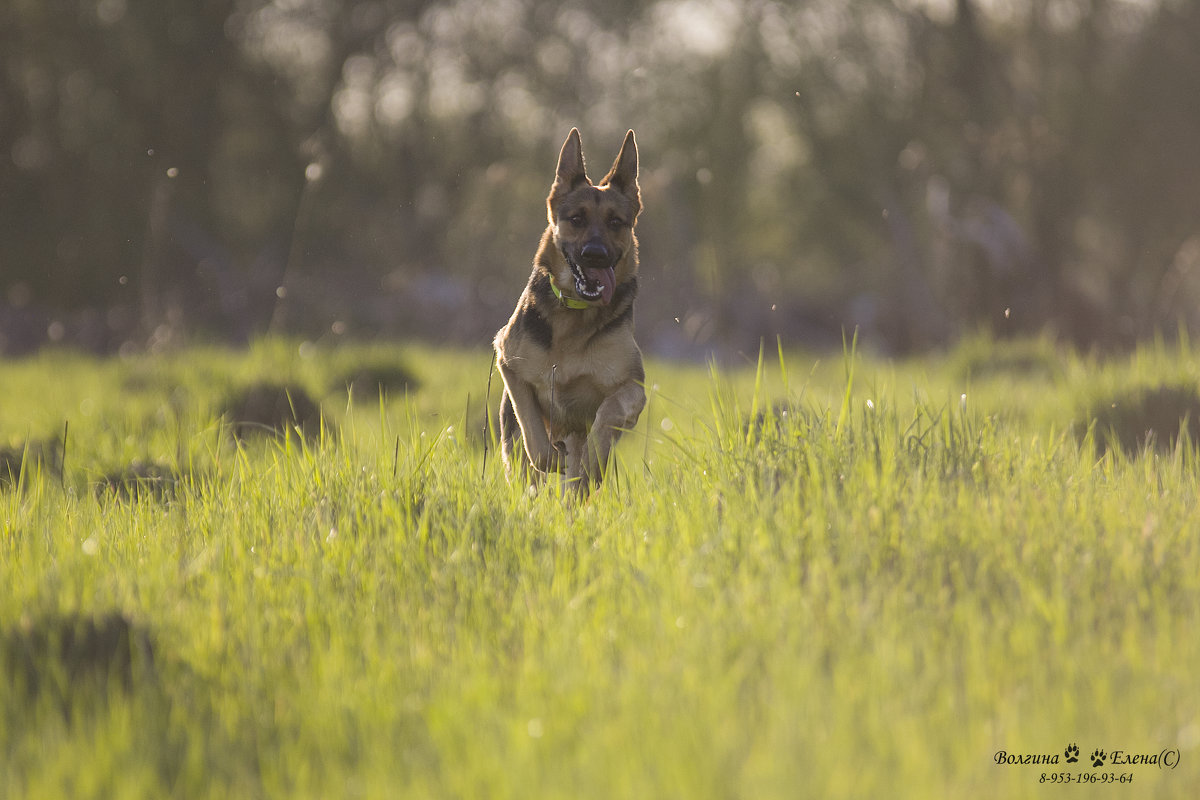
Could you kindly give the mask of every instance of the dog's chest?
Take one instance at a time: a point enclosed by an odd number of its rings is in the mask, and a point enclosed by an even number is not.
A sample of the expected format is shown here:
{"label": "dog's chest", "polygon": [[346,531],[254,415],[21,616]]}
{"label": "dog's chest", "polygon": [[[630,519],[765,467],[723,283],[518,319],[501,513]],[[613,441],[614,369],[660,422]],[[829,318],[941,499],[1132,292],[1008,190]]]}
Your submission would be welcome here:
{"label": "dog's chest", "polygon": [[[498,337],[497,348],[508,368],[533,391],[543,414],[555,435],[564,436],[573,432],[586,432],[593,422],[601,403],[625,384],[641,377],[641,356],[633,336],[631,325],[610,325],[611,321],[599,320],[590,312],[561,311],[553,307],[547,312],[534,314],[518,312],[511,323]],[[531,320],[541,320],[544,328],[531,324]]]}
{"label": "dog's chest", "polygon": [[536,371],[526,371],[525,377],[533,387],[539,402],[554,428],[564,431],[585,430],[590,426],[600,405],[606,397],[613,393],[621,382],[620,373],[613,364],[574,354],[565,358],[554,358],[560,354],[550,350]]}
{"label": "dog's chest", "polygon": [[572,431],[586,431],[593,421],[600,405],[611,392],[610,388],[597,383],[589,376],[579,376],[570,380],[562,380],[554,369],[548,387],[539,388],[539,395],[544,409],[548,409],[552,428],[560,430],[564,433]]}

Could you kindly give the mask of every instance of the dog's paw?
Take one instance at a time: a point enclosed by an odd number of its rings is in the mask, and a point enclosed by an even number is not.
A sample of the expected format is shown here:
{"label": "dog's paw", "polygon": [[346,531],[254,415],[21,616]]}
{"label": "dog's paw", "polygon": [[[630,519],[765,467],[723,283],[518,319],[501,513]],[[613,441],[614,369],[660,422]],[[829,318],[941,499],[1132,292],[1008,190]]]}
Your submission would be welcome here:
{"label": "dog's paw", "polygon": [[1071,743],[1067,747],[1065,751],[1066,763],[1077,763],[1079,756],[1079,749],[1077,744]]}
{"label": "dog's paw", "polygon": [[1093,767],[1099,767],[1104,765],[1107,755],[1102,749],[1097,749],[1091,754],[1092,764]]}
{"label": "dog's paw", "polygon": [[553,443],[551,449],[539,454],[535,457],[531,455],[531,461],[536,469],[543,473],[556,473],[563,472],[567,454],[565,444],[561,441]]}
{"label": "dog's paw", "polygon": [[567,491],[576,499],[581,501],[587,498],[590,494],[592,486],[586,476],[581,476],[571,479],[567,482],[566,487]]}

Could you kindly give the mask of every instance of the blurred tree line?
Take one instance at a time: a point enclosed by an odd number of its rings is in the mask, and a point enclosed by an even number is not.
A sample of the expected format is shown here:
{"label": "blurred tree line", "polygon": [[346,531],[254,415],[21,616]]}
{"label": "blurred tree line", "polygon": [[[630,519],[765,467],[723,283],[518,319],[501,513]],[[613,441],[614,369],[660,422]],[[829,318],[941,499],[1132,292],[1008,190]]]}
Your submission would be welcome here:
{"label": "blurred tree line", "polygon": [[17,353],[60,338],[99,350],[164,344],[190,331],[241,340],[270,329],[307,334],[418,335],[484,342],[506,318],[529,270],[559,145],[572,125],[580,126],[594,175],[603,174],[627,128],[638,130],[646,211],[640,225],[644,282],[638,330],[651,351],[688,356],[721,343],[751,349],[762,335],[820,347],[856,324],[878,348],[903,351],[940,345],[982,327],[1001,335],[1049,329],[1076,342],[1114,345],[1200,319],[1200,2],[1184,0],[613,0],[4,0],[0,5],[0,349]]}

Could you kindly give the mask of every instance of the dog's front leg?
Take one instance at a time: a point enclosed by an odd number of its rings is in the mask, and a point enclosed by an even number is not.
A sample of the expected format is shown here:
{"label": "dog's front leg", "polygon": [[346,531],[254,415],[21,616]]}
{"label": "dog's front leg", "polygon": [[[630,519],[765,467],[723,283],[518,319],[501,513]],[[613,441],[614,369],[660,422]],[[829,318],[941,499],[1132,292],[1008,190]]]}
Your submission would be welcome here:
{"label": "dog's front leg", "polygon": [[583,454],[580,477],[577,485],[581,493],[586,493],[591,487],[599,484],[606,468],[612,447],[623,431],[634,427],[646,402],[644,388],[638,383],[629,381],[602,402],[597,411]]}
{"label": "dog's front leg", "polygon": [[521,430],[522,440],[527,457],[534,468],[542,472],[562,472],[562,453],[551,444],[540,404],[532,386],[523,380],[502,362],[499,367],[506,391]]}
{"label": "dog's front leg", "polygon": [[565,447],[563,485],[564,490],[574,490],[579,488],[582,474],[582,464],[587,445],[587,433],[580,432],[567,435],[561,444]]}

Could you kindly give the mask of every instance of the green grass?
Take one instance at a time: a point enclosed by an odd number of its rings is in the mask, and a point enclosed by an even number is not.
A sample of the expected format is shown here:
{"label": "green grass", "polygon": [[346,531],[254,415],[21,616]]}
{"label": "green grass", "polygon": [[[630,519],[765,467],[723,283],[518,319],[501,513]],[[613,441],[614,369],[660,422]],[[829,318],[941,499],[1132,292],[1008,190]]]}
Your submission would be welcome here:
{"label": "green grass", "polygon": [[[650,362],[647,412],[618,449],[618,473],[583,506],[507,484],[495,453],[481,446],[489,354],[367,345],[328,349],[270,340],[241,353],[209,347],[160,358],[96,361],[62,352],[0,365],[0,442],[18,466],[0,485],[0,797],[825,798],[1031,797],[1076,790],[1040,784],[1042,774],[1133,776],[1133,784],[1098,790],[1129,797],[1191,797],[1200,780],[1200,520],[1197,453],[1186,431],[1165,448],[1106,448],[1094,419],[1113,393],[1200,384],[1200,359],[1188,346],[1148,345],[1126,359],[1082,358],[1044,343],[972,342],[941,358],[891,364],[853,353],[820,361],[797,353],[718,370]],[[321,402],[326,422],[308,437],[235,439],[219,412],[232,392],[261,379],[302,387]],[[352,403],[340,383],[362,365],[405,367],[420,388]],[[1092,750],[1179,754],[1178,767],[1091,765]],[[996,752],[1060,755],[1058,765],[997,765]],[[155,491],[110,489],[116,474]],[[1062,763],[1067,743],[1083,751],[1079,764]]]}

